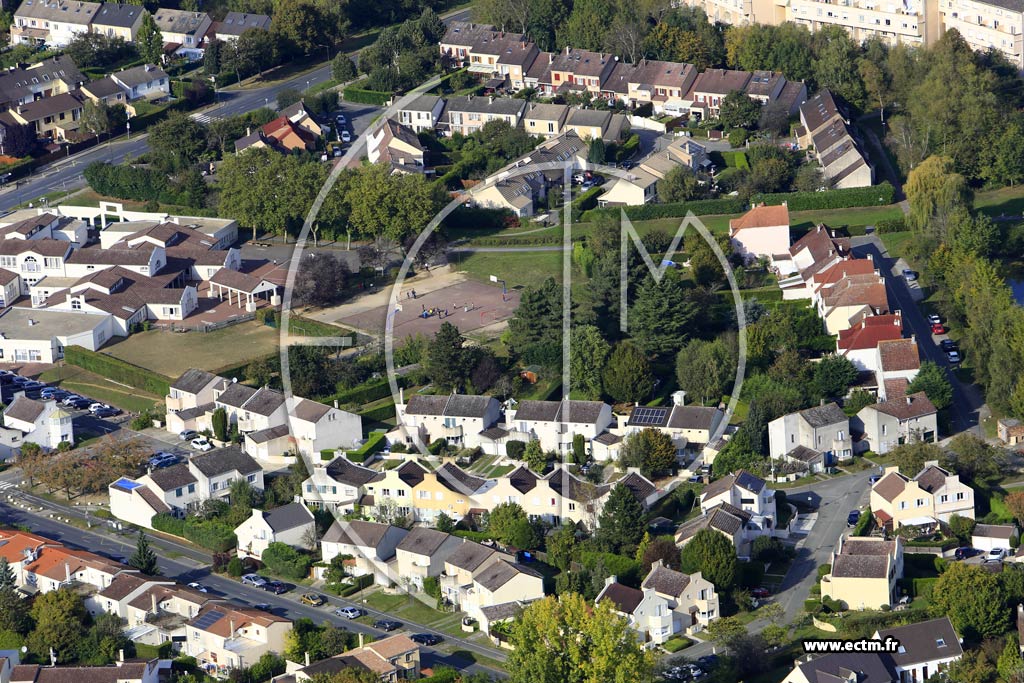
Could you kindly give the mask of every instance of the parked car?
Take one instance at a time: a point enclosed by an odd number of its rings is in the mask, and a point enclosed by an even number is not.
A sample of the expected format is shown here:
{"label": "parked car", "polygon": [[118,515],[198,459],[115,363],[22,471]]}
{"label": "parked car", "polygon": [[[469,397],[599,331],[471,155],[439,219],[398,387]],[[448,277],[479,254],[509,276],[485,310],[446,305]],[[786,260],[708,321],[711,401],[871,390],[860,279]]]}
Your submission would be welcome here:
{"label": "parked car", "polygon": [[118,415],[121,411],[118,409],[111,407],[105,407],[92,412],[93,416],[100,418],[105,418],[112,417]]}
{"label": "parked car", "polygon": [[336,115],[336,121],[339,126],[343,126],[347,124],[347,120],[344,114],[340,113]]}
{"label": "parked car", "polygon": [[334,610],[334,614],[348,619],[356,619],[365,614],[364,610],[360,608],[349,606],[351,607],[341,607]]}
{"label": "parked car", "polygon": [[856,525],[860,519],[861,513],[859,510],[853,510],[849,512],[847,520],[848,526],[852,527]]}
{"label": "parked car", "polygon": [[60,401],[69,396],[69,392],[56,387],[47,387],[41,390],[41,397]]}
{"label": "parked car", "polygon": [[910,269],[903,269],[902,275],[906,281],[911,282],[917,281],[918,277],[918,273]]}
{"label": "parked car", "polygon": [[1002,561],[1006,557],[1007,553],[1006,549],[1002,548],[992,548],[987,554],[985,558],[985,562]]}
{"label": "parked car", "polygon": [[392,620],[382,619],[374,622],[374,628],[388,632],[394,631],[402,627],[402,623],[397,621]]}
{"label": "parked car", "polygon": [[688,483],[697,484],[703,483],[703,477],[698,475],[688,477],[687,481]]}
{"label": "parked car", "polygon": [[883,475],[877,474],[869,476],[869,483],[870,485],[874,485],[876,483],[881,479]]}
{"label": "parked car", "polygon": [[268,612],[272,611],[273,607],[268,603],[256,603],[252,605],[252,607],[259,610]]}
{"label": "parked car", "polygon": [[300,603],[318,607],[326,604],[326,599],[321,595],[314,593],[306,593],[300,596]]}
{"label": "parked car", "polygon": [[951,351],[958,351],[959,348],[957,343],[951,339],[946,339],[940,340],[940,349],[946,352]]}
{"label": "parked car", "polygon": [[82,397],[78,395],[74,394],[70,394],[66,396],[61,400],[63,405],[68,407],[73,406],[76,402],[86,400]]}
{"label": "parked car", "polygon": [[634,168],[637,164],[633,161],[628,160],[621,162],[620,167],[627,170]]}
{"label": "parked car", "polygon": [[199,434],[194,430],[185,430],[179,433],[179,439],[183,441],[189,441],[196,438]]}
{"label": "parked car", "polygon": [[19,385],[29,383],[34,381],[32,379],[18,375],[16,375],[10,380],[14,383]]}
{"label": "parked car", "polygon": [[203,436],[196,437],[190,443],[191,447],[202,452],[213,450],[213,446],[207,438]]}
{"label": "parked car", "polygon": [[280,595],[289,591],[291,587],[289,584],[274,580],[266,583],[261,588],[276,595]]}
{"label": "parked car", "polygon": [[196,582],[188,583],[188,587],[201,593],[208,593],[209,591],[208,587]]}
{"label": "parked car", "polygon": [[341,141],[345,143],[351,143],[352,137],[348,130],[341,130],[340,135]]}
{"label": "parked car", "polygon": [[767,588],[761,587],[756,587],[758,588],[751,589],[750,593],[753,598],[761,599],[765,599],[770,597],[771,593]]}
{"label": "parked car", "polygon": [[249,573],[251,574],[246,574],[241,577],[241,582],[246,585],[250,585],[258,587],[261,587],[268,583],[267,579],[257,574]]}
{"label": "parked car", "polygon": [[410,639],[414,642],[420,645],[433,646],[443,641],[442,637],[438,635],[429,633],[418,633],[410,636]]}
{"label": "parked car", "polygon": [[944,335],[947,331],[946,327],[940,323],[936,323],[931,325],[931,330],[932,334],[937,335]]}
{"label": "parked car", "polygon": [[177,463],[179,460],[178,456],[174,454],[161,452],[156,454],[148,460],[148,464],[150,468],[157,469],[168,467]]}
{"label": "parked car", "polygon": [[79,397],[72,400],[70,404],[64,404],[67,406],[76,409],[80,410],[87,409],[91,402],[89,398]]}
{"label": "parked car", "polygon": [[337,158],[342,156],[343,155],[343,151],[341,147],[340,146],[336,146],[333,150],[333,157]]}
{"label": "parked car", "polygon": [[951,364],[959,364],[962,360],[961,356],[959,352],[960,351],[952,350],[946,352],[947,361]]}
{"label": "parked car", "polygon": [[102,403],[98,402],[94,402],[89,405],[88,410],[91,412],[95,412],[99,410],[112,407],[107,404]]}
{"label": "parked car", "polygon": [[580,185],[584,183],[586,179],[585,175],[581,172],[573,173],[572,179],[572,183],[575,184]]}
{"label": "parked car", "polygon": [[940,315],[935,314],[931,314],[927,316],[927,318],[930,325],[943,324],[944,322]]}
{"label": "parked car", "polygon": [[956,549],[954,556],[955,560],[964,560],[981,554],[981,550],[971,547],[961,547]]}

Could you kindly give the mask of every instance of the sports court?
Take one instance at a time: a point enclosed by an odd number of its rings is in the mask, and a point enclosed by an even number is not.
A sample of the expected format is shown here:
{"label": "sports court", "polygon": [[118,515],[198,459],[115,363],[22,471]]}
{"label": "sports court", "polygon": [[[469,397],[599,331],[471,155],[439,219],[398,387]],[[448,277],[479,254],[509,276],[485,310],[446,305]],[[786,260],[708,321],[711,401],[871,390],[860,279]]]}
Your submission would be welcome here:
{"label": "sports court", "polygon": [[[451,285],[428,292],[416,292],[416,298],[411,298],[415,287],[407,286],[401,293],[393,331],[395,339],[399,340],[418,334],[433,336],[444,322],[452,323],[464,334],[510,318],[519,304],[519,291],[510,291],[503,297],[501,287],[470,280],[462,280]],[[381,306],[366,311],[337,319],[336,323],[373,335],[382,335],[385,329],[387,312],[387,306]]]}

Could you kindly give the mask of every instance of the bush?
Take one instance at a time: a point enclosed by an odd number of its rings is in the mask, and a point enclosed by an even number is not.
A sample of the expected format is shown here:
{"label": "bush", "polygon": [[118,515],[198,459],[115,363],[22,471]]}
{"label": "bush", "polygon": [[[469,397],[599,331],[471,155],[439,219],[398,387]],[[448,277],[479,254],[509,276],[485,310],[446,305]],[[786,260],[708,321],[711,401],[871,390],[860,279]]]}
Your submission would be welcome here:
{"label": "bush", "polygon": [[[164,202],[168,204],[191,205],[195,204],[197,198],[187,192],[179,192],[174,188],[166,175],[158,171],[127,165],[113,165],[102,162],[96,162],[86,167],[84,177],[92,188],[100,194],[115,197],[140,201]],[[132,119],[133,130],[137,120]]]}
{"label": "bush", "polygon": [[152,525],[154,529],[175,536],[184,537],[184,520],[176,518],[169,514],[165,513],[156,514],[152,519]]}
{"label": "bush", "polygon": [[244,567],[240,558],[236,556],[231,558],[227,564],[226,572],[233,577],[240,577],[244,572]]}
{"label": "bush", "polygon": [[334,449],[322,449],[320,453],[322,461],[330,462],[335,458],[336,452]]}
{"label": "bush", "polygon": [[370,434],[364,444],[358,449],[346,452],[346,457],[353,462],[362,463],[370,456],[383,449],[386,444],[386,438],[384,432],[377,431]]}
{"label": "bush", "polygon": [[512,459],[521,460],[525,451],[526,446],[526,442],[518,440],[511,440],[506,443],[506,456]]}
{"label": "bush", "polygon": [[736,148],[744,146],[749,136],[749,132],[745,129],[741,128],[731,130],[728,136],[728,141],[731,147]]}
{"label": "bush", "polygon": [[74,345],[65,347],[65,362],[77,366],[111,380],[160,396],[169,395],[171,379],[159,374],[108,355],[88,350],[81,346]]}
{"label": "bush", "polygon": [[818,567],[817,574],[817,578],[819,582],[826,575],[831,573],[832,568],[831,564],[823,564]]}
{"label": "bush", "polygon": [[372,422],[380,422],[396,417],[396,406],[392,403],[388,403],[371,409],[362,411],[358,413],[365,421]]}
{"label": "bush", "polygon": [[436,599],[440,598],[441,594],[441,589],[439,583],[439,579],[436,577],[431,577],[427,576],[423,581],[424,592],[428,595]]}
{"label": "bush", "polygon": [[308,555],[301,553],[286,543],[272,542],[262,554],[261,558],[267,570],[276,575],[298,581],[306,578],[309,574],[309,570],[313,559]]}
{"label": "bush", "polygon": [[875,226],[875,232],[878,234],[884,234],[907,231],[908,228],[906,224],[905,218],[901,216],[901,217],[889,219],[884,219],[877,222]]}
{"label": "bush", "polygon": [[359,87],[366,85],[368,79],[363,79],[343,89],[343,95],[345,100],[350,102],[380,106],[384,106],[393,98],[393,93],[369,90]]}
{"label": "bush", "polygon": [[930,597],[938,578],[916,578],[912,580],[912,594],[914,598],[930,598]]}
{"label": "bush", "polygon": [[[328,404],[336,400],[340,405],[353,404],[367,404],[391,396],[391,390],[387,378],[366,383],[340,392],[325,398],[323,402]],[[399,377],[396,382],[401,389],[408,386],[407,382],[404,377]]]}
{"label": "bush", "polygon": [[601,563],[608,575],[615,575],[622,584],[637,587],[642,577],[640,573],[640,563],[631,558],[612,553],[586,551],[581,554],[580,561],[583,566],[591,572]]}
{"label": "bush", "polygon": [[443,438],[436,439],[428,445],[428,452],[432,455],[438,455],[443,452],[447,448],[448,444],[447,440]]}
{"label": "bush", "polygon": [[325,584],[326,589],[341,597],[346,597],[351,595],[370,586],[374,582],[373,574],[366,574],[350,578],[351,583],[341,584]]}
{"label": "bush", "polygon": [[752,204],[762,203],[776,205],[786,202],[790,211],[800,211],[886,205],[892,204],[895,196],[894,188],[890,183],[884,182],[879,185],[867,187],[838,189],[821,192],[801,192],[762,194],[756,194],[751,199]]}
{"label": "bush", "polygon": [[604,192],[603,186],[598,185],[578,195],[573,204],[572,208],[574,220],[578,220],[582,216],[584,212],[595,208],[597,205],[598,196]]}
{"label": "bush", "polygon": [[235,547],[237,541],[233,528],[222,522],[214,520],[202,520],[190,518],[185,520],[184,527],[184,537],[191,542],[214,552],[225,552]]}
{"label": "bush", "polygon": [[130,426],[133,430],[140,431],[149,428],[153,426],[153,418],[151,414],[147,413],[142,413],[131,420]]}
{"label": "bush", "polygon": [[[685,217],[688,211],[692,211],[696,215],[707,215],[741,213],[744,209],[744,204],[736,197],[726,197],[717,199],[699,200],[681,203],[655,204],[621,207],[631,220],[646,220],[675,217]],[[620,207],[596,209],[584,212],[582,222],[592,222],[601,212],[618,217]]]}
{"label": "bush", "polygon": [[666,641],[663,645],[663,648],[670,653],[675,653],[689,647],[693,644],[693,641],[683,636],[675,636]]}

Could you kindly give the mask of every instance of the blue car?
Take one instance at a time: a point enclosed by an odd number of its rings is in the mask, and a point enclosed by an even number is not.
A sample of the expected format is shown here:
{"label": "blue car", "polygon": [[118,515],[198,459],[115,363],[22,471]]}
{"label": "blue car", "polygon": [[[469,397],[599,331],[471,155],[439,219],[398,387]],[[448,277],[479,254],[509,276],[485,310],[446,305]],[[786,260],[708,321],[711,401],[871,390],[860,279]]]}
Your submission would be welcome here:
{"label": "blue car", "polygon": [[852,510],[848,515],[848,526],[853,526],[857,524],[860,518],[861,514],[860,510]]}

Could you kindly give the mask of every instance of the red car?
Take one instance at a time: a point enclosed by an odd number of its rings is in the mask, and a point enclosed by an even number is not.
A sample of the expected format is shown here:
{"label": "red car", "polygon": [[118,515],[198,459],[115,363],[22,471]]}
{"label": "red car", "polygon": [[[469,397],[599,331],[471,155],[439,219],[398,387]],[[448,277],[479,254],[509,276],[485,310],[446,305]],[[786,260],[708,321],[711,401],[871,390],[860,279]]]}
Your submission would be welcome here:
{"label": "red car", "polygon": [[759,587],[751,590],[750,592],[751,596],[758,599],[762,599],[766,598],[770,596],[770,592],[767,588]]}
{"label": "red car", "polygon": [[937,335],[941,335],[946,333],[947,331],[943,324],[939,323],[934,323],[931,327],[932,334]]}

